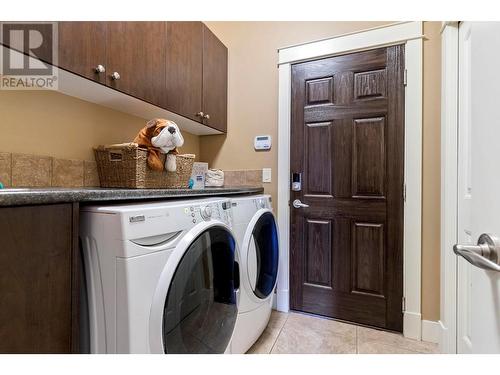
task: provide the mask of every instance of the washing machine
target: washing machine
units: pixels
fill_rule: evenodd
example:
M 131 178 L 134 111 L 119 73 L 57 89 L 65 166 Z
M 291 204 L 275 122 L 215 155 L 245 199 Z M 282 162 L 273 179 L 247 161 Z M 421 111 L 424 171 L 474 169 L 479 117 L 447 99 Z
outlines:
M 229 345 L 236 323 L 239 281 L 238 252 L 236 239 L 231 226 L 232 219 L 230 201 L 223 199 L 203 199 L 141 204 L 129 204 L 83 207 L 81 214 L 81 238 L 88 298 L 88 313 L 90 353 L 223 353 L 231 351 Z
M 267 326 L 271 312 L 275 285 L 277 280 L 279 255 L 278 236 L 278 229 L 272 210 L 270 195 L 258 195 L 231 199 L 233 219 L 233 228 L 240 252 L 240 294 L 237 319 L 231 342 L 231 353 L 245 353 L 255 342 Z

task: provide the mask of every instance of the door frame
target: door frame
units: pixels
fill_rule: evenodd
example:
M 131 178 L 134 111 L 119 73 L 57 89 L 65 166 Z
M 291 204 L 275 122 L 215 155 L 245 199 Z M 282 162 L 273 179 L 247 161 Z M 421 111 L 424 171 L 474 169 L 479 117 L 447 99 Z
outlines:
M 278 217 L 280 250 L 280 271 L 278 275 L 276 307 L 280 311 L 289 312 L 289 270 L 290 209 L 289 205 L 290 191 L 290 148 L 291 110 L 291 64 L 300 62 L 400 44 L 405 44 L 405 62 L 406 76 L 405 99 L 405 137 L 404 176 L 406 196 L 404 204 L 404 241 L 403 250 L 404 254 L 403 275 L 403 335 L 420 341 L 422 330 L 421 307 L 421 219 L 422 197 L 422 118 L 423 42 L 424 38 L 422 21 L 394 23 L 362 31 L 278 49 L 279 89 L 278 134 Z
M 458 265 L 457 256 L 452 252 L 453 245 L 457 243 L 458 237 L 458 152 L 459 100 L 459 22 L 444 22 L 441 29 L 442 51 L 441 130 L 441 226 L 440 230 L 441 240 L 441 254 L 440 307 L 441 315 L 439 323 L 440 334 L 439 344 L 441 353 L 457 354 L 457 269 Z

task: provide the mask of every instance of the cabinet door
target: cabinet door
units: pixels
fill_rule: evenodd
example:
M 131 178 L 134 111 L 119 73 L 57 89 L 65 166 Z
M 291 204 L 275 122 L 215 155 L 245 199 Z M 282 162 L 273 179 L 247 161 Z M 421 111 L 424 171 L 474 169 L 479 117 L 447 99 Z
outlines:
M 59 67 L 96 81 L 105 83 L 106 75 L 105 71 L 100 73 L 96 71 L 97 66 L 101 65 L 106 68 L 106 22 L 58 22 L 58 43 L 59 47 L 58 62 Z
M 221 41 L 203 24 L 203 111 L 206 116 L 203 123 L 222 132 L 227 132 L 227 81 L 228 69 L 227 65 L 228 59 L 228 53 L 227 49 Z
M 107 84 L 111 87 L 140 99 L 165 108 L 165 74 L 166 68 L 165 49 L 166 41 L 165 22 L 107 22 L 107 41 L 106 45 L 107 61 Z M 115 73 L 119 73 L 119 79 L 112 79 Z
M 171 111 L 196 121 L 202 122 L 202 118 L 196 114 L 202 111 L 202 73 L 203 39 L 203 24 L 200 22 L 167 22 L 167 54 L 166 58 L 167 62 L 166 70 L 167 80 L 167 108 Z
M 73 290 L 78 290 L 72 271 L 77 255 L 73 232 L 77 226 L 71 204 L 0 208 L 0 353 L 69 353 L 76 350 L 77 328 L 78 321 Z

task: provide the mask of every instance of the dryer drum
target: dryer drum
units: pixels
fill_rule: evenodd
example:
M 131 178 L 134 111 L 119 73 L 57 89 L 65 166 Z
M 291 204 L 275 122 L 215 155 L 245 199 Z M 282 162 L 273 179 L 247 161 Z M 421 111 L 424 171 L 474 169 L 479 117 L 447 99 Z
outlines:
M 224 353 L 232 336 L 237 315 L 236 296 L 235 290 L 239 279 L 238 269 L 235 265 L 235 255 L 236 247 L 234 238 L 226 229 L 219 227 L 211 227 L 196 238 L 184 254 L 174 274 L 166 299 L 163 316 L 163 340 L 165 353 Z

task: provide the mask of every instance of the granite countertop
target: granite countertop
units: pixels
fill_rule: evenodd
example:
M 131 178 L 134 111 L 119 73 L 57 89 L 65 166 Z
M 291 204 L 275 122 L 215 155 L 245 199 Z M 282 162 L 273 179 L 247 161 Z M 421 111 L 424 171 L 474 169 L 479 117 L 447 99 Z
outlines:
M 83 203 L 89 202 L 146 200 L 159 199 L 170 199 L 192 197 L 221 196 L 231 195 L 258 194 L 263 193 L 263 187 L 248 186 L 246 187 L 232 187 L 208 188 L 200 190 L 184 189 L 130 189 L 96 188 L 24 188 L 0 189 L 0 206 L 32 205 L 39 204 L 64 203 L 78 202 Z

